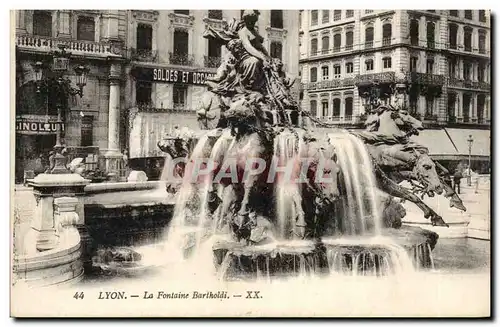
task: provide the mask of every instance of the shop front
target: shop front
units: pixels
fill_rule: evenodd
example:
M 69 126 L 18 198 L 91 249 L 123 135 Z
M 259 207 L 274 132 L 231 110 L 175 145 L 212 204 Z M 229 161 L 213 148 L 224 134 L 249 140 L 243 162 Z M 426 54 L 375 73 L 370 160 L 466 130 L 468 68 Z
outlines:
M 188 128 L 196 131 L 200 129 L 195 115 L 202 95 L 207 89 L 205 85 L 206 78 L 215 74 L 209 71 L 192 70 L 175 68 L 134 67 L 131 72 L 136 84 L 135 107 L 129 109 L 129 164 L 131 168 L 145 171 L 150 180 L 159 179 L 161 174 L 165 155 L 157 146 L 157 142 L 177 128 Z M 152 90 L 146 95 L 142 95 L 143 90 Z

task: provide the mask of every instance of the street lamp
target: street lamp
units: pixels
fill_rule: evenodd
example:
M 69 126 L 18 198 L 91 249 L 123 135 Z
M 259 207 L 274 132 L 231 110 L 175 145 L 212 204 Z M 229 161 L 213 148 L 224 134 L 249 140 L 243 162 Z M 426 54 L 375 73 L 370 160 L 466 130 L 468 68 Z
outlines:
M 49 76 L 44 76 L 43 72 L 45 67 L 43 63 L 39 61 L 32 65 L 35 73 L 35 81 L 37 85 L 37 93 L 45 92 L 47 96 L 56 96 L 57 118 L 58 128 L 56 134 L 56 143 L 54 146 L 55 153 L 54 158 L 54 166 L 50 173 L 68 173 L 65 163 L 66 159 L 62 152 L 64 147 L 62 143 L 62 110 L 67 107 L 69 97 L 73 95 L 78 95 L 83 98 L 83 89 L 87 82 L 87 77 L 89 68 L 79 64 L 75 69 L 77 89 L 71 86 L 71 82 L 68 78 L 64 78 L 64 73 L 68 71 L 71 53 L 65 51 L 65 45 L 58 45 L 59 51 L 54 51 L 51 53 L 53 61 Z
M 468 186 L 471 186 L 471 151 L 473 143 L 474 139 L 473 141 L 472 135 L 469 135 L 469 138 L 467 139 L 468 145 L 469 155 L 468 162 L 469 160 L 468 167 L 468 175 L 467 180 Z

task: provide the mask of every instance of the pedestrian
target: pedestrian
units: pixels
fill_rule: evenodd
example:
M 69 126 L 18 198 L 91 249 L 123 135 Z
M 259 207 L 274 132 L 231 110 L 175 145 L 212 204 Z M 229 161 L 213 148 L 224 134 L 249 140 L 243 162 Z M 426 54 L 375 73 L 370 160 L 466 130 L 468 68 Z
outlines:
M 454 175 L 454 191 L 458 193 L 456 194 L 460 194 L 460 185 L 462 177 L 463 177 L 461 172 L 457 169 Z

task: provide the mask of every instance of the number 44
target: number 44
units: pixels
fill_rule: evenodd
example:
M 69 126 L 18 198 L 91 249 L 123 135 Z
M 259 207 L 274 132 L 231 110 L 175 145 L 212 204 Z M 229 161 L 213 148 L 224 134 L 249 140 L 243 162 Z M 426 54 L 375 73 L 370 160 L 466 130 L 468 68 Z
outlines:
M 74 296 L 73 297 L 73 298 L 78 299 L 84 299 L 84 293 L 82 292 L 76 292 Z

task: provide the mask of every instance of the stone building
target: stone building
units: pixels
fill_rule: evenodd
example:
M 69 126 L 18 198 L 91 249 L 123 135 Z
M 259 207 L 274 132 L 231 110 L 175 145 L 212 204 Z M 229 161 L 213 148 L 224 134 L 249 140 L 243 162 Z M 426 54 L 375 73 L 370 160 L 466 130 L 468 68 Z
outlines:
M 436 149 L 437 154 L 459 152 L 462 156 L 468 152 L 466 138 L 469 134 L 476 138 L 476 155 L 486 160 L 489 156 L 489 133 L 491 115 L 490 34 L 490 12 L 485 10 L 302 10 L 301 14 L 300 49 L 300 70 L 302 82 L 301 105 L 320 120 L 348 127 L 360 127 L 368 96 L 375 87 L 382 95 L 390 93 L 398 75 L 402 77 L 409 87 L 407 102 L 409 111 L 421 120 L 428 129 L 461 129 L 461 132 L 449 132 L 459 138 L 448 143 L 449 147 L 452 143 L 464 145 L 448 150 Z M 436 132 L 428 130 L 426 140 L 430 143 L 437 136 Z
M 226 49 L 203 37 L 204 31 L 208 25 L 221 30 L 231 18 L 241 18 L 242 10 L 133 10 L 128 12 L 127 39 L 127 46 L 129 50 L 130 62 L 126 67 L 127 82 L 125 88 L 125 109 L 129 115 L 129 138 L 130 156 L 137 166 L 152 164 L 140 163 L 164 156 L 155 144 L 164 135 L 169 133 L 177 126 L 198 130 L 195 112 L 198 108 L 201 95 L 207 90 L 204 81 L 207 76 L 215 73 Z M 298 78 L 298 11 L 284 10 L 261 10 L 257 25 L 260 33 L 265 38 L 265 44 L 271 56 L 281 58 L 287 71 Z
M 157 166 L 153 159 L 163 157 L 156 145 L 157 141 L 176 126 L 198 129 L 195 113 L 200 96 L 206 89 L 203 82 L 207 76 L 215 73 L 224 50 L 202 37 L 206 25 L 221 29 L 231 18 L 240 18 L 241 10 L 20 10 L 12 12 L 15 22 L 16 74 L 16 176 L 21 180 L 24 171 L 31 170 L 41 154 L 48 154 L 56 142 L 57 129 L 62 129 L 62 143 L 79 156 L 91 153 L 99 156 L 100 166 L 108 171 L 120 170 L 113 162 L 121 160 L 123 151 L 128 149 L 131 167 L 148 171 L 148 166 Z M 261 10 L 258 27 L 271 56 L 281 58 L 290 74 L 298 76 L 298 11 Z M 55 69 L 52 59 L 54 51 L 58 51 L 60 45 L 65 45 L 65 51 L 70 53 L 69 67 L 63 74 L 75 83 L 76 77 L 73 68 L 82 63 L 90 69 L 82 98 L 74 96 L 62 110 L 60 120 L 53 95 L 37 92 L 35 63 L 44 62 L 44 78 L 51 75 Z
M 95 154 L 102 158 L 120 156 L 119 151 L 124 144 L 119 137 L 119 119 L 123 95 L 122 88 L 123 41 L 126 35 L 126 12 L 114 10 L 19 10 L 11 12 L 15 23 L 16 75 L 16 180 L 22 179 L 23 171 L 33 170 L 37 159 L 47 154 L 55 146 L 57 130 L 62 129 L 62 143 L 78 155 Z M 38 90 L 36 63 L 42 64 L 40 80 L 50 79 L 58 68 L 52 60 L 53 51 L 59 51 L 61 44 L 70 56 L 69 65 L 63 73 L 75 87 L 76 77 L 74 69 L 77 65 L 82 64 L 89 68 L 87 83 L 83 89 L 83 97 L 72 97 L 61 109 L 61 119 L 58 119 L 57 95 Z

